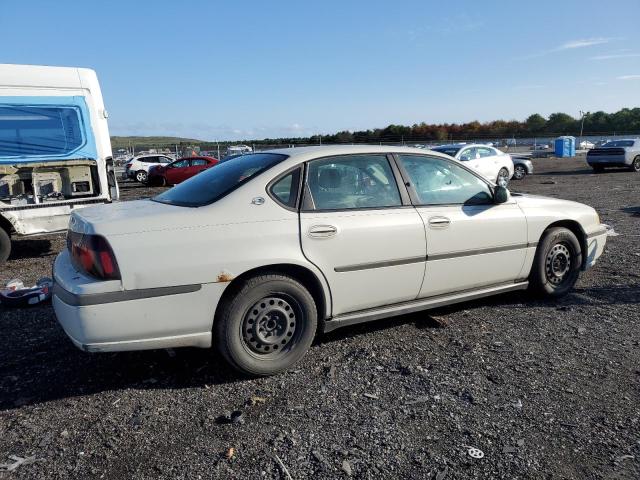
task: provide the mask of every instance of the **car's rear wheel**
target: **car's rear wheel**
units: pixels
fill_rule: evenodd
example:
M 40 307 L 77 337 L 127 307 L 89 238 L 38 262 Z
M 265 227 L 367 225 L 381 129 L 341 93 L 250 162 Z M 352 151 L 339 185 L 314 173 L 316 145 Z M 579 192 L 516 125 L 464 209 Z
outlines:
M 141 170 L 136 172 L 135 177 L 136 181 L 140 182 L 141 183 L 146 183 L 148 177 L 147 172 L 143 171 L 145 170 Z
M 11 251 L 11 239 L 8 233 L 0 226 L 0 265 L 7 261 L 10 255 Z
M 496 181 L 497 185 L 504 186 L 502 187 L 507 187 L 509 182 L 509 173 L 508 169 L 503 167 L 499 170 L 498 175 Z
M 630 167 L 630 170 L 636 172 L 640 172 L 640 156 L 637 156 L 633 161 Z
M 224 299 L 215 320 L 214 333 L 216 347 L 231 366 L 241 373 L 256 376 L 273 375 L 289 368 L 302 358 L 312 343 L 317 328 L 317 313 L 314 299 L 307 289 L 294 278 L 278 274 L 266 274 L 247 279 L 234 289 L 233 294 Z
M 566 228 L 560 227 L 550 228 L 545 232 L 537 249 L 530 277 L 530 287 L 537 293 L 553 297 L 560 297 L 566 295 L 574 286 L 578 278 L 582 261 L 582 249 L 578 240 L 573 232 Z
M 514 168 L 514 178 L 518 180 L 520 180 L 524 178 L 527 174 L 527 172 L 526 168 L 522 165 L 516 165 Z

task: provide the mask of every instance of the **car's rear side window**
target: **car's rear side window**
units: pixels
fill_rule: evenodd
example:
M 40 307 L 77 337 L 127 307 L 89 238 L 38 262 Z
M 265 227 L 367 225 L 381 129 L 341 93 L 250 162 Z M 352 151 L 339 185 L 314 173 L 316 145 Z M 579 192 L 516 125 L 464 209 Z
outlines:
M 271 153 L 246 154 L 229 162 L 224 162 L 205 170 L 201 173 L 153 198 L 154 201 L 180 206 L 195 207 L 211 204 L 270 168 L 287 158 L 287 155 Z
M 307 183 L 315 210 L 335 210 L 365 208 L 380 208 L 398 206 L 402 205 L 400 194 L 390 164 L 385 154 L 361 154 L 330 157 L 311 161 L 308 168 Z

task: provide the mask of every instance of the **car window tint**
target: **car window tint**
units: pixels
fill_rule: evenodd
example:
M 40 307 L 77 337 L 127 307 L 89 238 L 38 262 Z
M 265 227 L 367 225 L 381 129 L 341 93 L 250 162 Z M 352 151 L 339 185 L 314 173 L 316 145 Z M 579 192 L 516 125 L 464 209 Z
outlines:
M 377 208 L 401 205 L 400 194 L 387 158 L 383 155 L 364 154 L 330 157 L 313 161 L 309 163 L 307 182 L 315 209 L 320 210 L 352 209 L 359 208 Z
M 270 191 L 277 201 L 283 205 L 289 207 L 295 207 L 297 199 L 299 187 L 300 170 L 299 168 L 286 175 L 272 185 Z
M 172 166 L 172 167 L 177 168 L 181 168 L 190 166 L 189 165 L 189 160 L 187 159 L 183 160 L 181 160 L 173 163 Z
M 425 205 L 459 204 L 474 205 L 492 203 L 492 194 L 488 185 L 476 176 L 452 161 L 431 157 L 416 155 L 400 155 L 400 160 L 405 169 L 416 192 L 420 204 Z
M 463 150 L 459 158 L 460 161 L 467 161 L 472 160 L 476 158 L 476 149 L 474 148 L 468 148 Z
M 203 166 L 208 164 L 208 162 L 206 160 L 202 159 L 196 159 L 192 160 L 192 166 Z

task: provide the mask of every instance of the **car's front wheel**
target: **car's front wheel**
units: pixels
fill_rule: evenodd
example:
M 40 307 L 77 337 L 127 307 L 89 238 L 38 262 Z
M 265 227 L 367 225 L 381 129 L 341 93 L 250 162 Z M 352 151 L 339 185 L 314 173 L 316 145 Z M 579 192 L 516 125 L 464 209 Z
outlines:
M 640 172 L 640 156 L 637 156 L 633 161 L 630 167 L 630 170 L 636 172 Z
M 496 181 L 497 185 L 505 187 L 509 186 L 508 185 L 510 176 L 509 173 L 508 169 L 503 167 L 499 170 L 498 175 Z
M 520 180 L 524 178 L 527 174 L 527 172 L 526 168 L 522 165 L 516 165 L 514 168 L 514 178 L 518 180 Z
M 140 182 L 141 183 L 146 183 L 148 177 L 147 172 L 143 171 L 145 170 L 141 170 L 136 172 L 135 177 L 136 181 Z
M 582 249 L 578 240 L 573 232 L 566 228 L 560 227 L 550 228 L 545 232 L 538 246 L 529 280 L 531 289 L 538 293 L 553 297 L 560 297 L 566 295 L 574 286 L 578 278 L 582 262 Z
M 273 375 L 289 368 L 302 358 L 309 348 L 316 333 L 317 321 L 317 312 L 314 298 L 305 287 L 294 278 L 279 274 L 266 274 L 249 278 L 233 289 L 233 293 L 223 300 L 215 320 L 214 333 L 216 347 L 231 366 L 241 373 L 256 376 Z

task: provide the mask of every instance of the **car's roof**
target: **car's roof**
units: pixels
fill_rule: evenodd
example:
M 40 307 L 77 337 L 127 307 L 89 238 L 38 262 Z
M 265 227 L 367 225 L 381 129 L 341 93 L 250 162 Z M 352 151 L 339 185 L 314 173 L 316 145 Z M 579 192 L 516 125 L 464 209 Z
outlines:
M 400 146 L 376 145 L 324 145 L 322 146 L 316 146 L 274 149 L 262 152 L 253 152 L 256 153 L 275 153 L 288 155 L 292 159 L 302 161 L 320 157 L 353 154 L 380 153 L 408 153 L 425 155 L 429 150 L 418 148 Z M 441 156 L 448 158 L 450 157 L 434 151 L 434 155 Z
M 478 143 L 456 143 L 458 144 L 453 144 L 439 145 L 431 148 L 434 148 L 432 149 L 445 148 L 452 148 L 473 147 L 480 147 L 495 148 L 491 145 L 484 144 Z

